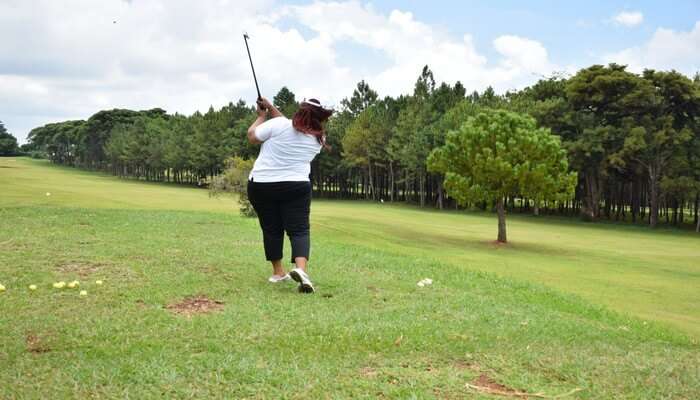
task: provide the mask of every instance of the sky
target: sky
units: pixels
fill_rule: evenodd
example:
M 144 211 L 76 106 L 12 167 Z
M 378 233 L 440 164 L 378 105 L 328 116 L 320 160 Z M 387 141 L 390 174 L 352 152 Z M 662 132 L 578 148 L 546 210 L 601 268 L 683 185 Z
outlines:
M 469 92 L 492 86 L 499 92 L 522 88 L 542 77 L 558 73 L 571 74 L 592 64 L 621 63 L 637 73 L 645 68 L 674 69 L 691 76 L 700 70 L 700 0 L 650 1 L 557 1 L 553 0 L 501 1 L 355 1 L 103 0 L 0 0 L 0 121 L 23 144 L 30 129 L 52 122 L 88 118 L 99 110 L 116 108 L 145 109 L 157 107 L 187 115 L 243 99 L 250 104 L 257 98 L 242 36 L 246 31 L 263 96 L 271 98 L 285 85 L 301 99 L 315 97 L 330 106 L 337 106 L 363 78 L 382 96 L 410 93 L 422 67 L 428 64 L 438 82 L 462 82 Z

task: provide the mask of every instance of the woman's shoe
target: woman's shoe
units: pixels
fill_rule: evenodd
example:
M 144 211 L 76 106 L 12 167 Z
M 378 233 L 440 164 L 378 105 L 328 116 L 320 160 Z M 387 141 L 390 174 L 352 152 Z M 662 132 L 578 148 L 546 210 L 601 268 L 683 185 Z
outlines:
M 281 283 L 279 282 L 289 281 L 291 278 L 289 274 L 286 274 L 282 276 L 277 275 L 273 275 L 267 280 L 271 283 Z
M 294 280 L 300 284 L 298 290 L 303 293 L 313 293 L 314 289 L 313 285 L 308 275 L 301 268 L 295 268 L 289 272 L 289 276 Z

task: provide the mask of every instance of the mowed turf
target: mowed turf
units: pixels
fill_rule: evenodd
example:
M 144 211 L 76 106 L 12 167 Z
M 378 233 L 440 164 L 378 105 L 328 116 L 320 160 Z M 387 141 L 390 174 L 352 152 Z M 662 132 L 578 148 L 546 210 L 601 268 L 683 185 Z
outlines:
M 0 295 L 0 390 L 0 398 L 54 398 L 77 397 L 118 398 L 188 397 L 239 398 L 457 398 L 485 396 L 464 384 L 501 384 L 513 390 L 559 394 L 583 388 L 568 398 L 698 398 L 700 394 L 700 347 L 696 340 L 697 319 L 672 328 L 663 318 L 643 320 L 596 305 L 609 303 L 613 294 L 594 297 L 596 279 L 585 279 L 585 262 L 602 283 L 614 281 L 624 302 L 652 306 L 634 297 L 645 284 L 617 278 L 629 267 L 633 276 L 643 275 L 640 259 L 661 284 L 677 287 L 673 277 L 683 270 L 687 280 L 698 279 L 690 260 L 699 242 L 691 235 L 542 219 L 514 218 L 511 224 L 512 247 L 492 248 L 493 219 L 485 215 L 427 212 L 407 208 L 343 202 L 314 202 L 312 272 L 320 291 L 312 296 L 297 294 L 293 285 L 268 285 L 257 221 L 238 217 L 231 199 L 209 199 L 203 190 L 134 182 L 62 168 L 27 159 L 0 159 L 0 281 L 9 289 Z M 166 307 L 188 296 L 201 294 L 223 303 L 220 311 L 188 317 L 174 314 Z M 80 297 L 76 289 L 51 289 L 52 281 L 79 279 L 88 296 Z M 428 276 L 434 285 L 420 289 L 415 283 Z M 623 304 L 609 304 L 615 309 L 636 311 Z M 673 294 L 680 287 L 663 298 L 682 304 Z M 563 239 L 560 243 L 540 243 L 544 239 Z M 33 283 L 40 287 L 32 293 L 26 287 Z M 591 302 L 565 292 L 579 292 Z M 556 272 L 557 259 L 565 264 Z
M 508 225 L 510 245 L 497 247 L 493 242 L 496 235 L 496 220 L 493 214 L 424 210 L 411 207 L 351 201 L 329 201 L 315 200 L 312 207 L 313 241 L 325 238 L 393 253 L 433 259 L 456 266 L 460 269 L 492 272 L 577 294 L 592 302 L 647 319 L 670 324 L 696 337 L 700 335 L 700 235 L 664 228 L 652 231 L 644 227 L 608 224 L 591 224 L 568 219 L 509 216 Z M 20 158 L 0 158 L 0 186 L 3 190 L 0 206 L 48 205 L 66 207 L 148 209 L 222 212 L 237 216 L 235 203 L 229 197 L 211 198 L 202 189 L 118 179 L 112 176 L 52 165 L 47 162 Z

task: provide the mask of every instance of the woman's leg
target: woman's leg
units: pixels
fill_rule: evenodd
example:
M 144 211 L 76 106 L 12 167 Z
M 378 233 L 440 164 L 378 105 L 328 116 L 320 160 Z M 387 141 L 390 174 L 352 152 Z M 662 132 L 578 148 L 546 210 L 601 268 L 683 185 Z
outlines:
M 281 211 L 279 205 L 262 184 L 258 183 L 248 182 L 248 196 L 258 216 L 259 223 L 263 234 L 263 240 L 266 259 L 271 262 L 274 275 L 283 276 L 285 273 L 281 261 L 283 253 L 283 246 L 284 234 Z
M 297 267 L 305 271 L 306 271 L 306 266 L 308 259 L 309 258 L 303 257 L 295 257 L 294 260 L 294 262 L 296 266 Z
M 280 208 L 281 212 L 284 229 L 289 237 L 292 249 L 291 262 L 296 264 L 297 267 L 305 271 L 310 252 L 310 230 L 309 219 L 311 195 L 311 186 L 309 182 L 295 182 L 289 184 L 293 186 L 289 193 L 288 198 L 282 203 Z
M 273 275 L 275 275 L 281 277 L 287 274 L 283 267 L 281 257 L 280 259 L 271 261 L 272 266 L 273 270 Z

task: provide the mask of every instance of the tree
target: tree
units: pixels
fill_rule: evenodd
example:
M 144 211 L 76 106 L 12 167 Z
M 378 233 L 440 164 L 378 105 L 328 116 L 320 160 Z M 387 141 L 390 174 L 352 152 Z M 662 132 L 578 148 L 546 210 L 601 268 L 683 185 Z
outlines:
M 350 99 L 343 99 L 340 104 L 355 117 L 377 100 L 378 96 L 376 91 L 372 90 L 368 84 L 364 80 L 360 80 Z
M 352 164 L 367 168 L 369 183 L 369 191 L 365 195 L 370 195 L 374 201 L 377 197 L 374 179 L 375 173 L 374 169 L 379 165 L 384 167 L 388 158 L 387 146 L 392 134 L 393 122 L 395 118 L 392 114 L 391 103 L 380 101 L 370 106 L 361 112 L 348 128 L 342 142 L 344 151 L 343 156 L 347 158 Z
M 460 128 L 447 134 L 445 145 L 434 150 L 428 160 L 428 169 L 445 174 L 445 187 L 450 195 L 462 204 L 472 201 L 486 201 L 495 202 L 498 218 L 498 242 L 507 243 L 504 197 L 522 194 L 532 196 L 536 194 L 546 199 L 563 200 L 572 197 L 577 175 L 569 172 L 565 149 L 561 147 L 559 138 L 545 128 L 537 128 L 535 120 L 531 117 L 502 110 L 487 110 L 467 119 Z
M 1 120 L 0 123 L 0 156 L 12 156 L 17 154 L 19 150 L 18 145 L 17 139 L 6 130 Z
M 408 192 L 408 184 L 409 178 L 416 178 L 418 182 L 418 189 L 413 191 L 419 196 L 419 203 L 422 208 L 425 204 L 426 170 L 426 160 L 432 149 L 433 140 L 431 127 L 438 117 L 431 100 L 435 87 L 435 81 L 432 72 L 426 64 L 415 84 L 413 96 L 407 99 L 406 103 L 399 113 L 396 123 L 395 131 L 390 144 L 390 148 L 395 158 L 399 160 L 406 173 L 405 192 Z
M 635 99 L 634 104 L 643 104 L 638 113 L 634 113 L 623 119 L 623 124 L 629 133 L 620 152 L 623 158 L 629 158 L 645 169 L 649 184 L 650 226 L 655 227 L 658 222 L 660 184 L 674 158 L 693 138 L 692 126 L 697 116 L 700 116 L 700 101 L 694 94 L 696 90 L 692 81 L 686 77 L 676 72 L 661 72 L 646 70 L 643 75 L 646 84 L 627 97 Z
M 626 130 L 622 128 L 624 118 L 642 107 L 636 94 L 645 83 L 640 77 L 626 70 L 625 66 L 611 64 L 607 66 L 595 65 L 580 71 L 566 83 L 566 93 L 568 106 L 564 116 L 567 126 L 562 134 L 572 163 L 582 176 L 585 190 L 585 208 L 583 213 L 585 217 L 594 220 L 599 217 L 601 196 L 607 186 L 611 186 L 608 177 L 626 166 L 620 164 L 619 152 L 623 146 Z
M 298 109 L 299 105 L 296 100 L 294 93 L 289 90 L 285 85 L 280 90 L 273 98 L 273 103 L 282 114 L 287 118 L 291 118 Z

